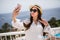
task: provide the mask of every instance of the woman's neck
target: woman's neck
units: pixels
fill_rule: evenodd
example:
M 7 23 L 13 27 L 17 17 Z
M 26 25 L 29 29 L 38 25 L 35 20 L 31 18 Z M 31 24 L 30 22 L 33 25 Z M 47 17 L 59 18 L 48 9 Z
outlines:
M 36 25 L 37 23 L 37 17 L 34 17 L 33 20 Z

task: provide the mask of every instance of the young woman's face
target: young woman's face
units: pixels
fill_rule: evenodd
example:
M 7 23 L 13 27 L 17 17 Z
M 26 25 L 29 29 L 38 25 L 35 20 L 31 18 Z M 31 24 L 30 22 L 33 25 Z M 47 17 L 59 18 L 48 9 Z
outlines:
M 37 8 L 34 7 L 30 9 L 31 16 L 33 17 L 37 17 L 38 16 L 38 12 Z

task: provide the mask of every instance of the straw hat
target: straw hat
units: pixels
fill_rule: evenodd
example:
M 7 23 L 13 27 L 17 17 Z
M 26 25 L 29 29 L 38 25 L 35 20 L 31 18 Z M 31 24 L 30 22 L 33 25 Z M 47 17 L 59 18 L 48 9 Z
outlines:
M 42 15 L 42 8 L 40 6 L 36 5 L 32 5 L 31 4 L 30 9 L 34 7 L 39 9 Z

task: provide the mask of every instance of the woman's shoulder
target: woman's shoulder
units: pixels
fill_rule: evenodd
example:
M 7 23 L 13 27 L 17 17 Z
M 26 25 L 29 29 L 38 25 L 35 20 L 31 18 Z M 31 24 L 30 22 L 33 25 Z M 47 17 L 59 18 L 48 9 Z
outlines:
M 44 24 L 46 26 L 50 25 L 49 24 L 47 20 L 46 22 L 46 20 L 42 18 L 43 19 L 39 21 Z

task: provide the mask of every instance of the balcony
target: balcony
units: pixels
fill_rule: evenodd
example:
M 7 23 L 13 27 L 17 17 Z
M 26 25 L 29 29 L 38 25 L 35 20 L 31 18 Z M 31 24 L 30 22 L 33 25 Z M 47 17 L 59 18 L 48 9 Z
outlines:
M 15 40 L 19 38 L 19 40 L 24 40 L 25 39 L 25 32 L 24 31 L 6 32 L 6 33 L 0 33 L 0 40 Z M 60 33 L 60 27 L 57 27 L 57 28 L 52 28 L 54 31 L 56 35 L 57 33 Z M 60 38 L 56 37 L 57 40 L 60 40 Z M 20 37 L 20 38 L 19 37 Z

